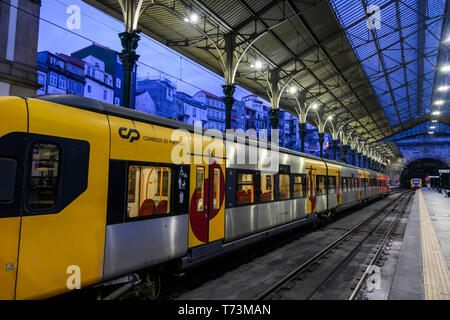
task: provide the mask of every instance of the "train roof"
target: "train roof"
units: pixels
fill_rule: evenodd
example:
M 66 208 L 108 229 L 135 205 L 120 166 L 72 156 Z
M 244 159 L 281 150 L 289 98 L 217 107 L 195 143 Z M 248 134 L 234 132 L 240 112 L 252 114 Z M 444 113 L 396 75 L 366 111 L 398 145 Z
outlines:
M 46 101 L 58 104 L 90 111 L 129 119 L 176 129 L 184 129 L 194 133 L 196 126 L 187 124 L 183 122 L 146 113 L 132 109 L 122 107 L 85 97 L 75 95 L 59 94 L 53 94 L 49 95 L 41 95 L 30 98 L 33 99 Z M 302 157 L 335 164 L 359 170 L 368 171 L 374 173 L 381 173 L 368 169 L 358 167 L 338 161 L 322 158 L 308 154 L 292 150 L 282 147 L 278 147 L 280 152 Z M 260 141 L 256 138 L 238 133 L 234 133 L 235 136 L 245 138 L 247 145 L 249 140 L 256 141 Z M 270 142 L 265 141 L 269 150 L 271 147 Z M 201 128 L 201 129 L 204 134 L 207 129 Z M 224 138 L 226 133 L 221 133 Z M 196 130 L 200 130 L 199 126 Z

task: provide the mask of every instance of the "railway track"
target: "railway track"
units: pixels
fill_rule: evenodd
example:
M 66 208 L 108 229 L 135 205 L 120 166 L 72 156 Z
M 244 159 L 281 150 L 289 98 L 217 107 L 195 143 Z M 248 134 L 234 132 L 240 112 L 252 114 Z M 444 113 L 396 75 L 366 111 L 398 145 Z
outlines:
M 402 192 L 386 205 L 327 246 L 308 260 L 299 266 L 258 296 L 256 300 L 263 300 L 294 299 L 298 300 L 307 299 L 354 299 L 358 297 L 358 293 L 372 274 L 375 265 L 383 251 L 386 244 L 396 229 L 414 193 L 410 191 Z

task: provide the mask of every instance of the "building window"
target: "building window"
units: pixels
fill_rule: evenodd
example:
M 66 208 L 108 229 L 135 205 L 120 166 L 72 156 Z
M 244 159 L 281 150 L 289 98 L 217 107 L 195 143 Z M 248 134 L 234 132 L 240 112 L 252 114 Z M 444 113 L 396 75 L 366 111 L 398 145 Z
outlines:
M 116 97 L 115 98 L 115 105 L 120 106 L 120 98 Z
M 127 212 L 128 218 L 133 218 L 154 215 L 168 214 L 170 210 L 171 169 L 167 167 L 151 166 L 133 166 L 129 166 L 128 185 L 128 205 Z
M 57 74 L 53 72 L 50 72 L 50 84 L 54 86 L 57 86 Z
M 282 200 L 289 199 L 290 197 L 290 176 L 287 174 L 280 174 L 279 177 L 279 199 Z
M 56 59 L 54 57 L 50 57 L 50 64 L 55 65 L 56 65 Z
M 107 98 L 107 92 L 108 91 L 104 90 L 103 95 L 103 100 L 105 100 L 106 102 Z
M 28 207 L 31 209 L 35 209 L 39 210 L 51 208 L 56 204 L 58 187 L 59 165 L 59 149 L 56 145 L 50 144 L 37 143 L 33 146 L 29 188 L 28 195 Z
M 243 174 L 238 174 L 237 185 L 236 204 L 239 205 L 246 204 L 250 204 L 254 202 L 254 193 L 253 178 L 253 174 L 249 173 L 241 173 Z
M 193 116 L 196 117 L 196 108 L 193 108 Z
M 261 202 L 266 202 L 273 201 L 274 199 L 273 185 L 273 181 L 274 175 L 262 174 L 261 177 Z
M 121 87 L 121 79 L 120 78 L 116 78 L 116 87 L 120 89 Z
M 88 85 L 87 88 L 88 93 L 91 93 L 92 92 L 92 88 L 91 85 Z
M 83 86 L 82 84 L 77 82 L 76 86 L 77 94 L 78 94 L 82 95 L 83 93 Z
M 65 77 L 60 75 L 59 78 L 59 87 L 62 89 L 66 89 L 66 79 Z
M 45 83 L 45 76 L 44 74 L 40 74 L 39 72 L 38 77 L 38 83 L 44 85 Z

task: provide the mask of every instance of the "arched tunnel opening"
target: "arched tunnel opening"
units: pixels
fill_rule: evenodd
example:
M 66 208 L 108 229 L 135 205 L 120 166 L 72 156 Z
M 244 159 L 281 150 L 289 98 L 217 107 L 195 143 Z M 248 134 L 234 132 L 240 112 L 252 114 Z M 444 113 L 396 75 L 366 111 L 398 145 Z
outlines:
M 411 188 L 410 180 L 414 178 L 421 178 L 424 186 L 426 176 L 439 176 L 439 169 L 448 169 L 448 166 L 442 161 L 430 158 L 423 158 L 410 162 L 403 170 L 400 177 L 400 188 Z

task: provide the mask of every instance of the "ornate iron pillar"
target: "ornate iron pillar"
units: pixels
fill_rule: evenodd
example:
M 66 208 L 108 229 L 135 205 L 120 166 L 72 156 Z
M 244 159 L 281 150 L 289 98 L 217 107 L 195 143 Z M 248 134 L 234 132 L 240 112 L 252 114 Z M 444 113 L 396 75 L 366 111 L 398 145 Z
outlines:
M 299 123 L 299 131 L 301 142 L 301 152 L 304 153 L 305 142 L 306 130 L 306 123 Z
M 343 154 L 342 158 L 345 163 L 347 163 L 347 158 L 348 150 L 349 146 L 347 145 L 343 145 Z
M 318 136 L 320 151 L 320 157 L 323 158 L 323 149 L 324 137 L 325 133 L 322 132 L 321 134 L 319 131 Z
M 273 129 L 278 129 L 279 121 L 279 109 L 275 109 L 271 108 L 268 113 L 269 113 L 270 120 L 272 128 Z
M 140 36 L 138 34 L 139 31 L 132 31 L 130 32 L 123 32 L 119 34 L 123 50 L 119 55 L 120 60 L 121 60 L 124 72 L 123 95 L 123 106 L 129 108 L 131 107 L 131 94 L 133 73 L 135 65 L 139 58 L 135 51 L 138 46 L 138 41 L 140 40 Z
M 270 83 L 272 96 L 271 97 L 272 108 L 269 111 L 270 120 L 272 127 L 272 129 L 278 129 L 279 121 L 279 99 L 280 91 L 279 86 L 280 76 L 280 72 L 277 68 L 271 71 Z
M 335 141 L 334 139 L 332 140 L 333 146 L 332 145 L 333 151 L 333 159 L 336 160 L 337 160 L 337 149 L 339 140 L 336 139 Z
M 351 162 L 353 166 L 356 166 L 356 150 L 353 148 L 352 147 L 350 152 L 351 156 Z
M 226 84 L 222 86 L 224 95 L 223 101 L 224 101 L 226 112 L 226 129 L 232 129 L 232 108 L 235 102 L 234 95 L 236 86 L 233 83 L 233 72 L 235 41 L 235 36 L 233 33 L 225 34 L 225 41 L 226 63 Z
M 363 168 L 363 165 L 361 161 L 362 161 L 361 156 L 362 156 L 362 152 L 358 152 L 357 154 L 358 164 L 359 167 Z
M 235 101 L 234 96 L 235 89 L 235 85 L 223 85 L 222 88 L 223 88 L 224 96 L 223 100 L 225 105 L 226 113 L 226 129 L 231 129 L 231 122 L 232 108 L 234 104 Z

